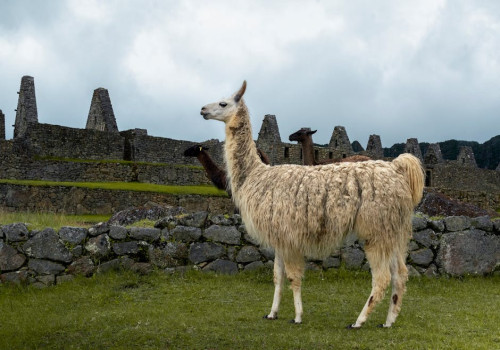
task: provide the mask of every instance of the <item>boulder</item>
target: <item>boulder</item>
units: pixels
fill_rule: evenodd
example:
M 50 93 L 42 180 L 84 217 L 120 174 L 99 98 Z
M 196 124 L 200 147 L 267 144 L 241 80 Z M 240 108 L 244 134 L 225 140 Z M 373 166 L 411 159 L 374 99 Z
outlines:
M 493 272 L 500 262 L 500 236 L 490 235 L 483 231 L 474 229 L 470 230 L 444 234 L 441 240 L 440 248 L 438 253 L 437 262 L 442 271 L 451 275 L 461 276 L 466 274 L 483 275 Z
M 412 218 L 412 223 L 413 231 L 419 231 L 425 229 L 427 226 L 427 219 L 425 218 L 414 216 Z
M 346 247 L 341 250 L 341 256 L 342 260 L 347 268 L 352 269 L 358 269 L 361 267 L 365 257 L 365 255 L 363 251 L 357 248 L 353 247 Z
M 204 227 L 207 220 L 208 214 L 208 212 L 204 211 L 199 211 L 201 212 L 197 212 L 179 217 L 179 224 L 185 226 L 191 227 L 202 228 Z
M 73 245 L 77 245 L 83 242 L 85 238 L 86 238 L 88 234 L 88 230 L 86 228 L 72 227 L 62 227 L 59 231 L 59 236 L 62 241 Z
M 87 256 L 82 256 L 76 260 L 72 263 L 70 265 L 67 270 L 69 270 L 67 272 L 72 275 L 76 275 L 91 276 L 95 270 L 95 266 L 91 258 Z
M 64 271 L 65 270 L 65 266 L 61 264 L 46 260 L 40 259 L 30 259 L 28 266 L 31 270 L 35 271 L 37 274 L 42 275 L 56 275 Z
M 434 231 L 430 229 L 426 229 L 426 230 L 415 232 L 413 234 L 413 240 L 423 246 L 428 248 L 433 247 L 437 247 L 439 244 L 439 240 L 438 236 Z
M 109 230 L 109 234 L 110 238 L 117 240 L 122 240 L 126 238 L 127 236 L 128 231 L 127 228 L 120 226 L 111 226 Z
M 238 271 L 238 267 L 236 263 L 228 260 L 216 259 L 218 260 L 213 261 L 203 268 L 203 271 L 211 271 L 224 274 L 228 274 L 232 275 L 237 273 Z
M 3 272 L 16 270 L 23 266 L 26 260 L 26 258 L 23 254 L 19 254 L 18 251 L 9 245 L 1 241 L 0 242 L 0 272 Z
M 189 260 L 195 264 L 203 262 L 207 262 L 222 257 L 225 253 L 225 249 L 222 245 L 211 242 L 204 242 L 202 243 L 196 243 L 192 244 L 189 250 Z
M 89 252 L 92 257 L 97 258 L 101 258 L 106 256 L 110 253 L 111 247 L 109 236 L 106 234 L 102 234 L 96 237 L 90 238 L 84 248 Z
M 184 242 L 188 243 L 196 241 L 201 237 L 202 233 L 200 228 L 178 225 L 167 234 L 167 239 L 172 239 L 176 241 Z
M 493 230 L 493 223 L 490 218 L 489 216 L 479 216 L 481 217 L 472 218 L 471 221 L 471 226 L 479 230 L 487 231 L 488 232 L 492 232 Z
M 159 228 L 150 228 L 132 227 L 129 234 L 131 238 L 138 240 L 144 240 L 149 242 L 153 242 L 157 240 L 160 237 L 161 231 Z
M 167 268 L 180 266 L 184 264 L 188 257 L 188 249 L 186 243 L 174 242 L 169 242 L 162 248 L 157 248 L 150 246 L 148 251 L 149 261 L 155 266 L 161 268 Z
M 468 229 L 470 226 L 470 220 L 468 217 L 462 216 L 451 216 L 444 219 L 444 223 L 447 231 L 449 232 L 453 232 L 462 231 Z
M 6 238 L 8 242 L 16 242 L 29 240 L 28 239 L 29 232 L 25 224 L 21 223 L 13 223 L 15 224 L 11 224 L 2 226 L 2 231 Z
M 261 257 L 261 255 L 258 249 L 254 246 L 245 246 L 241 248 L 236 257 L 236 262 L 241 263 L 247 263 L 256 261 L 260 261 Z
M 434 258 L 434 254 L 431 249 L 427 248 L 423 248 L 415 251 L 410 252 L 409 256 L 410 256 L 411 261 L 415 264 L 422 266 L 428 266 L 432 262 Z
M 40 259 L 47 259 L 59 262 L 69 263 L 73 260 L 73 255 L 61 240 L 54 230 L 49 228 L 38 233 L 24 244 L 23 249 L 26 254 L 30 257 Z
M 204 231 L 203 236 L 208 239 L 213 241 L 228 244 L 234 244 L 232 245 L 240 244 L 241 237 L 241 233 L 233 226 L 226 226 L 212 225 Z

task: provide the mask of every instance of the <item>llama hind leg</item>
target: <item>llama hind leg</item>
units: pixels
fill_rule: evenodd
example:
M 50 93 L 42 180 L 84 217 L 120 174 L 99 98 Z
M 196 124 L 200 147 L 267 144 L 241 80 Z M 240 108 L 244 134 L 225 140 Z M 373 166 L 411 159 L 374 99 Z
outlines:
M 368 251 L 366 251 L 367 258 L 370 264 L 372 275 L 372 289 L 369 297 L 355 323 L 348 326 L 348 328 L 353 329 L 360 328 L 365 322 L 370 314 L 378 303 L 383 299 L 385 291 L 391 280 L 390 267 L 390 260 L 382 258 L 375 253 Z
M 391 262 L 391 267 L 392 292 L 389 309 L 386 321 L 381 327 L 391 327 L 395 321 L 400 311 L 401 307 L 403 294 L 405 293 L 406 287 L 406 282 L 408 278 L 408 271 L 402 254 L 395 254 Z
M 276 250 L 275 254 L 274 269 L 274 282 L 275 288 L 272 306 L 269 314 L 264 316 L 264 318 L 270 320 L 274 320 L 278 318 L 278 312 L 282 294 L 282 290 L 285 274 L 285 269 L 284 265 L 283 260 L 280 256 Z

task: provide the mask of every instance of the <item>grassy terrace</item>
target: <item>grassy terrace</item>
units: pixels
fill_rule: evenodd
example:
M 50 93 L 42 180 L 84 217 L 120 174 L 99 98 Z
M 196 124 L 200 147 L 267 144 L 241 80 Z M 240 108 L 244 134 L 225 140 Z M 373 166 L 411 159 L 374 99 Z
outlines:
M 75 187 L 109 190 L 138 191 L 162 193 L 176 195 L 190 195 L 217 196 L 223 197 L 228 195 L 225 191 L 220 190 L 213 186 L 209 185 L 187 186 L 182 186 L 162 185 L 145 183 L 129 182 L 60 182 L 54 181 L 24 180 L 0 179 L 0 184 L 7 184 L 29 186 L 52 186 Z
M 370 291 L 370 275 L 366 272 L 356 272 L 340 269 L 323 272 L 307 271 L 304 283 L 304 323 L 300 325 L 289 324 L 288 320 L 293 317 L 293 304 L 291 291 L 285 288 L 279 320 L 269 322 L 261 317 L 269 311 L 273 294 L 272 271 L 263 270 L 226 276 L 191 271 L 183 275 L 166 275 L 160 271 L 144 277 L 130 272 L 101 274 L 87 279 L 83 278 L 41 290 L 30 287 L 0 286 L 0 349 L 444 349 L 500 349 L 500 295 L 498 291 L 500 277 L 469 278 L 410 279 L 401 314 L 393 328 L 383 329 L 375 327 L 384 322 L 388 304 L 388 296 L 378 307 L 361 330 L 346 330 L 345 325 L 354 322 Z

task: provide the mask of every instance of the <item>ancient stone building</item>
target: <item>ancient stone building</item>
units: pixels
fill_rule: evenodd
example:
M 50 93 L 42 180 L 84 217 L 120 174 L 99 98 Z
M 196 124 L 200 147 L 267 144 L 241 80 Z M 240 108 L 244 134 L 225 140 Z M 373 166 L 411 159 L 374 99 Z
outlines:
M 36 99 L 35 93 L 34 78 L 30 76 L 23 76 L 21 82 L 18 100 L 18 105 L 16 110 L 16 114 L 14 134 L 14 138 L 20 137 L 24 136 L 28 128 L 30 123 L 38 123 L 38 119 Z
M 335 126 L 334 130 L 329 143 L 329 147 L 334 149 L 342 153 L 342 158 L 352 155 L 354 153 L 352 147 L 345 129 L 343 126 Z
M 90 108 L 86 125 L 86 129 L 90 129 L 109 132 L 118 132 L 118 129 L 113 109 L 109 95 L 108 90 L 103 88 L 99 88 L 94 90 Z
M 5 116 L 2 111 L 1 109 L 0 111 L 0 140 L 5 140 Z
M 374 159 L 382 159 L 384 155 L 383 152 L 381 140 L 379 135 L 370 135 L 369 138 L 366 150 L 367 155 Z
M 467 146 L 461 146 L 460 149 L 457 159 L 459 165 L 475 167 L 477 167 L 477 164 L 475 158 L 474 153 L 471 147 Z
M 412 154 L 418 158 L 422 161 L 423 161 L 423 157 L 419 146 L 418 140 L 415 138 L 409 138 L 406 143 L 404 152 Z
M 259 148 L 263 150 L 269 157 L 272 164 L 276 164 L 278 160 L 282 158 L 281 154 L 283 149 L 277 121 L 275 115 L 265 115 L 264 119 L 261 126 L 258 136 L 257 144 Z
M 433 143 L 428 146 L 428 148 L 424 157 L 424 163 L 430 165 L 443 163 L 444 162 L 439 144 L 435 143 Z

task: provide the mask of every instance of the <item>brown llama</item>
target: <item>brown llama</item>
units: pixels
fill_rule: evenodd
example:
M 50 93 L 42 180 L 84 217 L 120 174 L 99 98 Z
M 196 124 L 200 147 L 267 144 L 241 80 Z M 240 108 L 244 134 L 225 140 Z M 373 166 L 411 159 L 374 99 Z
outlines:
M 412 231 L 411 217 L 414 207 L 421 200 L 424 176 L 420 161 L 410 154 L 404 154 L 389 162 L 382 161 L 348 162 L 317 166 L 286 165 L 270 166 L 264 165 L 259 159 L 253 138 L 248 110 L 242 97 L 246 89 L 246 81 L 239 90 L 230 97 L 202 107 L 201 113 L 204 118 L 224 121 L 226 134 L 225 151 L 227 171 L 235 205 L 240 208 L 241 215 L 249 233 L 262 244 L 273 247 L 275 251 L 274 274 L 275 289 L 271 312 L 264 317 L 272 320 L 277 318 L 285 274 L 289 279 L 294 298 L 295 314 L 294 323 L 302 323 L 301 283 L 305 265 L 304 256 L 315 258 L 325 258 L 338 246 L 349 232 L 356 231 L 359 238 L 365 241 L 365 252 L 372 271 L 372 290 L 356 322 L 348 328 L 360 328 L 377 303 L 381 300 L 388 285 L 392 280 L 392 297 L 384 327 L 391 327 L 399 313 L 408 273 L 405 263 L 407 247 Z
M 302 148 L 303 161 L 303 165 L 318 165 L 334 163 L 343 162 L 358 162 L 370 160 L 372 159 L 368 157 L 361 155 L 354 155 L 349 157 L 336 159 L 331 159 L 316 161 L 314 154 L 314 148 L 312 138 L 312 136 L 317 130 L 312 131 L 308 128 L 302 128 L 297 131 L 289 136 L 289 141 L 296 141 L 300 143 Z
M 226 171 L 220 168 L 213 160 L 208 153 L 209 148 L 199 144 L 197 144 L 190 147 L 184 151 L 184 156 L 189 157 L 196 157 L 204 168 L 209 178 L 214 185 L 219 189 L 227 191 L 229 195 L 231 195 L 230 191 L 227 186 Z M 262 151 L 258 148 L 258 153 L 261 160 L 264 164 L 269 164 L 269 159 L 267 155 Z

